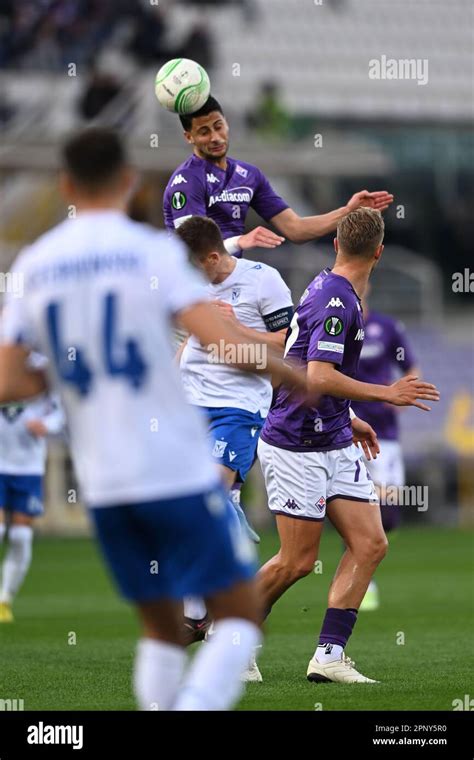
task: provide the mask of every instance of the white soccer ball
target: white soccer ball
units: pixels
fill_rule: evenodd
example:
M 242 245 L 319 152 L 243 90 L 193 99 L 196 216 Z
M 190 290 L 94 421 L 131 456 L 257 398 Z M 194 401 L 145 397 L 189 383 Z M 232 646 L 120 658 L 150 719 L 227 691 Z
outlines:
M 193 60 L 182 58 L 177 58 L 166 62 L 157 73 L 155 80 L 155 94 L 161 105 L 169 111 L 181 114 L 193 113 L 201 108 L 207 100 L 210 94 L 210 82 L 208 74 L 203 67 Z

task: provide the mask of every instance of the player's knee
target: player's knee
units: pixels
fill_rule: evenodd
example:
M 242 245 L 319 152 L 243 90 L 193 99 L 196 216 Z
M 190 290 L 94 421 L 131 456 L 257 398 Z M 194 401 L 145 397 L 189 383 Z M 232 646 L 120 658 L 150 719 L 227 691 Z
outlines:
M 300 556 L 296 562 L 295 562 L 293 570 L 294 574 L 294 580 L 297 580 L 301 578 L 305 577 L 311 573 L 314 568 L 315 558 L 313 553 L 309 554 Z
M 357 547 L 354 547 L 354 552 L 362 563 L 378 565 L 386 555 L 388 547 L 388 543 L 386 535 L 383 534 L 367 538 L 359 543 Z
M 379 563 L 383 560 L 386 555 L 388 548 L 388 542 L 385 534 L 383 534 L 378 536 L 371 539 L 370 546 L 370 550 L 373 562 Z

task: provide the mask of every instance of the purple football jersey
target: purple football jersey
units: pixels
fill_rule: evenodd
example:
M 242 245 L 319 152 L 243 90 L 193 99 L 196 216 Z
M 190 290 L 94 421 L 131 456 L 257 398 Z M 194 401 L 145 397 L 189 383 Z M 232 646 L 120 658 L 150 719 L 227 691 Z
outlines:
M 403 325 L 389 316 L 370 311 L 365 320 L 365 337 L 360 359 L 357 379 L 366 382 L 388 385 L 394 381 L 396 373 L 394 369 L 398 367 L 401 373 L 407 372 L 410 368 L 415 366 L 416 360 L 407 339 Z M 353 402 L 351 405 L 355 413 L 370 424 L 375 430 L 379 438 L 385 440 L 398 440 L 398 412 L 392 405 L 382 402 Z
M 225 171 L 212 163 L 193 154 L 177 168 L 171 177 L 165 190 L 163 204 L 164 221 L 167 228 L 173 230 L 188 217 L 199 215 L 211 218 L 219 227 L 224 239 L 243 234 L 245 230 L 245 220 L 250 207 L 254 209 L 266 222 L 289 206 L 279 195 L 277 195 L 264 175 L 258 168 L 250 164 L 227 157 L 227 167 Z M 239 251 L 236 255 L 240 257 L 243 253 Z
M 349 377 L 355 377 L 364 336 L 363 316 L 359 298 L 348 280 L 325 269 L 313 280 L 302 297 L 293 318 L 286 342 L 286 356 L 304 364 L 314 360 L 334 363 L 338 370 Z M 261 434 L 263 440 L 274 446 L 295 451 L 325 451 L 343 448 L 351 444 L 352 436 L 349 412 L 350 401 L 324 394 L 316 407 L 307 407 L 293 391 L 280 387 Z

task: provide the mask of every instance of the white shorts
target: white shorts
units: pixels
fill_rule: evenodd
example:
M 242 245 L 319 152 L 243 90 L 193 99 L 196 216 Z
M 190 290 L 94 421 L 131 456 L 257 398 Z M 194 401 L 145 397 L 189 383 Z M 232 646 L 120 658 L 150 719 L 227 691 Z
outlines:
M 395 441 L 385 440 L 379 440 L 380 452 L 376 460 L 367 461 L 364 455 L 364 460 L 371 477 L 376 485 L 381 485 L 385 488 L 389 486 L 405 486 L 405 472 L 401 447 L 399 443 Z
M 326 504 L 337 498 L 363 502 L 378 503 L 378 499 L 373 482 L 368 474 L 360 449 L 353 444 L 345 448 L 323 452 L 296 452 L 272 446 L 260 438 L 257 451 L 263 474 L 267 491 L 269 508 L 274 514 L 282 514 L 302 519 L 320 521 L 324 519 L 326 511 Z

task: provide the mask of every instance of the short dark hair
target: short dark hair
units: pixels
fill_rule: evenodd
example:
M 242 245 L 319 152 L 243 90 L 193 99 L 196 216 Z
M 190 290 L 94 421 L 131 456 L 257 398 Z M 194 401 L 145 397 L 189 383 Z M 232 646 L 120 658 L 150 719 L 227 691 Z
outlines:
M 184 130 L 189 131 L 192 129 L 192 119 L 207 115 L 215 111 L 219 112 L 223 117 L 224 114 L 220 104 L 211 94 L 205 104 L 197 111 L 189 114 L 181 114 L 179 117 Z
M 337 239 L 342 253 L 344 254 L 371 257 L 382 242 L 384 235 L 384 222 L 380 211 L 367 207 L 360 207 L 342 218 L 337 227 Z
M 126 152 L 122 141 L 118 133 L 108 128 L 95 127 L 85 129 L 69 138 L 63 146 L 62 156 L 64 167 L 74 181 L 90 192 L 97 192 L 111 183 L 118 175 L 127 162 Z
M 222 254 L 227 254 L 220 230 L 216 223 L 212 220 L 206 217 L 198 216 L 192 216 L 180 225 L 176 231 L 178 235 L 188 247 L 192 259 L 199 261 L 205 260 L 209 253 L 216 251 Z

